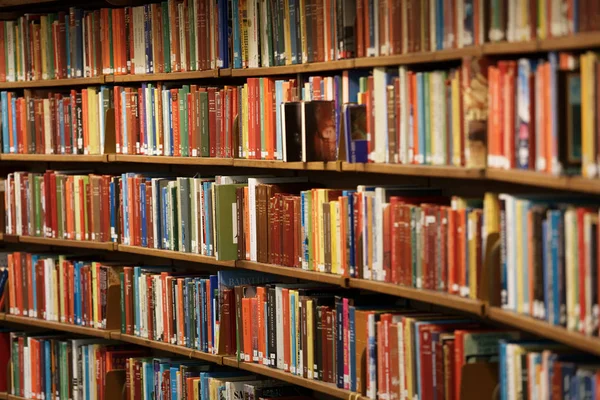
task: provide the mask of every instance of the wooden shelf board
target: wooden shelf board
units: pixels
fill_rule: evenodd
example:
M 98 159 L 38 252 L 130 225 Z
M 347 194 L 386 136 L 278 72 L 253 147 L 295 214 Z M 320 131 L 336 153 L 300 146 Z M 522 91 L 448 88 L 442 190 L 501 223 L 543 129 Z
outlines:
M 103 163 L 108 161 L 108 154 L 100 155 L 64 155 L 56 154 L 58 155 L 35 154 L 0 154 L 0 161 L 27 161 L 31 162 L 35 161 L 40 162 L 85 162 L 90 163 L 94 162 L 99 163 Z
M 600 32 L 586 32 L 584 33 L 579 33 L 575 35 L 539 40 L 538 43 L 539 50 L 543 51 L 562 50 L 588 49 L 600 47 Z
M 519 54 L 530 53 L 539 51 L 538 48 L 538 41 L 516 42 L 511 42 L 501 41 L 503 42 L 486 43 L 483 45 L 482 52 L 485 55 L 504 55 Z
M 297 268 L 260 263 L 242 260 L 238 260 L 236 263 L 236 267 L 246 269 L 267 273 L 300 279 L 336 285 L 344 287 L 346 278 L 342 276 L 333 274 L 321 273 L 313 271 L 309 271 Z
M 222 166 L 231 166 L 234 164 L 232 158 L 219 158 L 197 157 L 181 157 L 159 156 L 131 155 L 112 154 L 108 157 L 110 162 L 133 163 L 158 164 L 183 165 L 199 165 Z
M 0 321 L 4 321 L 6 318 L 6 313 L 2 312 L 0 312 Z
M 336 71 L 355 68 L 355 59 L 347 59 L 327 62 L 323 62 L 300 64 L 282 66 L 251 68 L 231 69 L 231 76 L 236 77 L 259 77 L 277 75 L 289 75 L 303 73 L 319 72 L 332 71 Z
M 9 396 L 6 392 L 0 392 L 0 400 L 7 399 L 8 399 L 8 395 Z
M 193 349 L 185 347 L 157 341 L 147 339 L 114 331 L 111 335 L 111 338 L 142 346 L 169 352 L 185 356 L 191 358 L 200 359 L 222 365 L 223 356 L 206 353 Z
M 499 323 L 526 331 L 538 336 L 550 339 L 567 345 L 577 349 L 597 355 L 600 355 L 600 338 L 587 336 L 577 332 L 570 331 L 563 327 L 559 326 L 554 326 L 542 320 L 538 320 L 526 315 L 522 315 L 512 311 L 504 310 L 498 307 L 487 307 L 486 312 L 488 319 Z
M 304 169 L 304 162 L 286 162 L 275 160 L 266 160 L 244 159 L 233 159 L 233 166 L 237 167 L 252 168 L 260 168 L 281 169 L 300 170 Z
M 118 244 L 118 251 L 120 252 L 165 258 L 176 260 L 186 261 L 227 267 L 235 267 L 235 260 L 219 261 L 214 257 L 204 256 L 198 254 L 167 250 L 154 249 L 137 246 L 122 245 Z
M 484 305 L 483 301 L 471 299 L 436 291 L 412 288 L 389 283 L 354 278 L 350 278 L 348 282 L 348 287 L 376 292 L 437 305 L 469 313 L 474 315 L 483 316 L 484 312 Z
M 400 175 L 451 178 L 474 179 L 481 179 L 484 175 L 483 169 L 448 166 L 415 165 L 401 164 L 365 163 L 357 163 L 353 164 L 344 162 L 342 165 L 342 171 L 347 171 L 373 173 Z
M 366 68 L 390 66 L 395 66 L 426 63 L 459 60 L 468 55 L 477 55 L 481 53 L 481 48 L 477 46 L 460 49 L 450 49 L 433 52 L 422 52 L 376 57 L 367 57 L 355 59 L 355 68 Z
M 326 394 L 333 397 L 341 399 L 348 399 L 354 393 L 339 388 L 333 384 L 310 379 L 303 378 L 284 371 L 257 364 L 242 362 L 238 363 L 235 357 L 224 357 L 223 364 L 235 367 L 243 370 L 280 380 L 295 385 L 304 387 L 311 390 Z
M 486 177 L 493 180 L 517 184 L 529 185 L 538 187 L 596 194 L 600 194 L 600 179 L 591 179 L 578 176 L 557 176 L 545 173 L 527 170 L 505 170 L 488 168 L 485 173 Z
M 62 79 L 42 80 L 18 82 L 0 82 L 0 89 L 13 89 L 34 88 L 57 87 L 85 86 L 94 85 L 101 85 L 105 83 L 105 76 L 99 76 L 97 77 L 84 78 Z
M 111 77 L 113 82 L 117 83 L 138 82 L 151 82 L 164 81 L 187 80 L 213 78 L 217 78 L 219 75 L 219 70 L 215 69 L 216 70 L 195 71 L 168 73 L 142 74 L 120 75 L 115 75 Z
M 25 236 L 19 236 L 19 243 L 28 243 L 52 246 L 70 247 L 79 248 L 91 249 L 98 250 L 107 250 L 111 251 L 115 249 L 115 243 L 111 242 L 100 242 L 80 240 L 74 240 L 56 239 L 39 237 Z
M 19 241 L 19 236 L 15 235 L 6 234 L 2 234 L 2 241 L 6 243 L 18 243 Z
M 9 322 L 23 325 L 32 326 L 68 332 L 109 339 L 111 336 L 111 331 L 100 329 L 56 322 L 48 321 L 41 319 L 18 316 L 7 314 L 5 318 L 6 322 Z

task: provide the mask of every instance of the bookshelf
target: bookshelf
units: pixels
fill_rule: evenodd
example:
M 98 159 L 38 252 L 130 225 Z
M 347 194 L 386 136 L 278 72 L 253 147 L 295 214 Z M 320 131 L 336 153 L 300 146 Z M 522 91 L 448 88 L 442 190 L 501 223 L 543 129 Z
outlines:
M 154 169 L 159 172 L 178 166 L 202 173 L 202 168 L 222 169 L 237 174 L 245 174 L 247 169 L 256 169 L 265 174 L 298 176 L 327 176 L 345 183 L 354 179 L 385 181 L 394 183 L 394 177 L 414 177 L 431 178 L 427 182 L 445 181 L 442 186 L 450 188 L 456 184 L 471 188 L 501 186 L 510 192 L 525 189 L 559 191 L 593 195 L 600 195 L 600 179 L 590 179 L 579 176 L 558 176 L 527 170 L 510 170 L 430 165 L 332 162 L 291 162 L 230 158 L 175 157 L 115 154 L 111 142 L 109 154 L 94 155 L 0 154 L 0 166 L 8 170 L 20 163 L 62 163 L 93 168 L 98 172 L 105 168 L 113 173 L 132 170 L 136 165 L 143 165 L 146 170 Z M 292 77 L 304 84 L 303 75 L 316 74 L 332 75 L 346 70 L 409 66 L 415 69 L 431 70 L 439 66 L 457 65 L 466 57 L 486 57 L 492 60 L 510 59 L 552 51 L 577 51 L 600 47 L 600 32 L 587 32 L 568 36 L 512 43 L 506 42 L 489 43 L 457 49 L 374 57 L 351 58 L 333 61 L 257 68 L 218 68 L 200 71 L 145 74 L 108 74 L 88 78 L 39 80 L 23 82 L 0 82 L 0 90 L 50 90 L 65 91 L 70 87 L 107 85 L 138 86 L 143 83 L 160 82 L 223 86 L 243 82 L 248 78 L 271 77 Z M 0 234 L 0 240 L 9 248 L 12 243 L 89 250 L 93 252 L 111 252 L 111 258 L 128 255 L 146 256 L 166 260 L 213 266 L 220 269 L 246 270 L 332 285 L 336 287 L 360 290 L 407 299 L 424 305 L 430 309 L 444 309 L 460 315 L 465 314 L 488 324 L 513 328 L 562 343 L 585 352 L 600 356 L 600 339 L 587 336 L 491 305 L 486 299 L 471 299 L 432 290 L 419 289 L 382 282 L 245 260 L 217 261 L 215 257 L 108 242 L 78 241 Z M 352 400 L 367 398 L 331 384 L 304 378 L 276 369 L 252 363 L 239 362 L 236 357 L 210 354 L 193 349 L 125 334 L 115 330 L 102 330 L 0 313 L 0 321 L 16 324 L 120 341 L 234 368 L 301 386 L 336 398 Z M 25 4 L 8 0 L 0 3 L 0 7 Z M 114 111 L 106 124 L 114 128 Z M 21 398 L 0 392 L 0 398 Z M 40 3 L 53 0 L 38 0 L 25 3 Z

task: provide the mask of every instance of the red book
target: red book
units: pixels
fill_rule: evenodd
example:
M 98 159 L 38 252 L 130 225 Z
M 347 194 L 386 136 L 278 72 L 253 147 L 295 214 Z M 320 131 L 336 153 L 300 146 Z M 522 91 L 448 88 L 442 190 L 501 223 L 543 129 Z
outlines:
M 460 399 L 460 384 L 463 361 L 464 357 L 463 331 L 455 331 L 454 348 L 454 363 L 450 363 L 454 365 L 453 371 L 454 391 L 455 399 Z
M 180 113 L 175 111 L 179 109 L 179 103 L 178 98 L 179 94 L 177 89 L 171 89 L 171 104 L 173 112 L 172 113 L 173 142 L 173 156 L 180 157 L 181 155 L 181 139 L 179 115 Z
M 25 271 L 26 275 L 25 280 L 27 288 L 27 303 L 28 307 L 24 310 L 28 312 L 24 314 L 30 317 L 34 317 L 33 313 L 34 307 L 33 296 L 35 288 L 33 288 L 32 280 L 33 278 L 32 274 L 35 273 L 35 266 L 32 266 L 32 262 L 31 255 L 28 253 L 24 254 L 25 262 Z
M 393 399 L 401 399 L 399 379 L 399 358 L 398 339 L 400 334 L 398 324 L 394 323 L 391 323 L 388 328 L 389 356 L 389 360 L 390 364 L 389 369 L 389 376 L 386 385 L 388 389 L 388 398 Z
M 32 266 L 36 275 L 36 287 L 32 288 L 31 292 L 35 291 L 37 300 L 36 309 L 37 315 L 29 315 L 32 317 L 36 317 L 40 319 L 45 319 L 50 320 L 50 316 L 46 315 L 45 292 L 45 270 L 44 261 L 40 260 L 36 264 Z M 28 264 L 32 262 L 28 254 Z
M 0 376 L 7 377 L 8 367 L 11 360 L 11 346 L 10 333 L 6 332 L 2 332 L 0 335 Z M 0 379 L 0 392 L 8 392 L 7 379 Z

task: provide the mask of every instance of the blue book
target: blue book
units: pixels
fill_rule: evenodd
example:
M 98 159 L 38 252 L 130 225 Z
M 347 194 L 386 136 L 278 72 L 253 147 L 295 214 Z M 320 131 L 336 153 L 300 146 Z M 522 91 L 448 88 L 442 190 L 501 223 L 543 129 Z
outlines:
M 123 221 L 123 233 L 122 235 L 125 240 L 125 244 L 130 245 L 129 228 L 129 223 L 128 212 L 129 208 L 128 199 L 129 196 L 123 195 L 128 193 L 128 178 L 127 180 L 129 174 L 125 173 L 121 175 L 122 194 L 121 197 L 123 208 L 123 214 L 121 217 Z
M 499 392 L 500 400 L 508 400 L 508 384 L 507 355 L 507 348 L 508 344 L 506 340 L 501 340 L 499 343 L 499 357 L 498 361 L 499 367 Z
M 139 305 L 140 307 L 139 301 L 135 301 L 133 306 L 134 326 L 134 334 L 138 337 L 140 334 L 140 314 Z M 139 299 L 139 279 L 141 275 L 141 267 L 134 267 L 133 272 L 133 299 Z
M 557 174 L 561 173 L 564 166 L 560 165 L 558 158 L 558 149 L 559 145 L 558 130 L 558 112 L 552 112 L 550 117 L 552 121 L 551 138 L 553 152 L 551 160 L 546 160 L 547 163 L 550 163 L 552 173 Z M 549 52 L 548 59 L 550 67 L 550 104 L 551 110 L 558 110 L 557 76 L 558 74 L 558 56 L 556 52 Z
M 171 395 L 171 399 L 176 399 L 180 398 L 178 395 L 177 374 L 180 368 L 176 367 L 170 367 L 170 378 L 171 382 L 170 383 Z
M 199 376 L 200 378 L 200 395 L 201 399 L 210 399 L 209 393 L 208 380 L 210 378 L 228 378 L 233 377 L 244 376 L 248 374 L 247 372 L 243 371 L 221 371 L 219 372 L 200 372 Z M 172 397 L 173 399 L 176 397 Z
M 154 73 L 153 62 L 152 50 L 151 23 L 151 12 L 150 5 L 146 4 L 144 7 L 144 27 L 145 61 L 145 73 Z
M 307 214 L 308 204 L 307 196 L 311 196 L 311 191 L 301 191 L 301 226 L 303 234 L 302 241 L 302 267 L 304 268 L 308 267 L 309 259 L 309 235 L 303 233 L 307 232 L 308 228 Z
M 416 74 L 417 88 L 417 97 L 418 109 L 415 114 L 415 118 L 418 118 L 418 148 L 416 152 L 416 159 L 418 164 L 425 164 L 427 160 L 425 159 L 426 151 L 426 144 L 427 142 L 425 126 L 425 107 L 424 84 L 424 73 L 420 72 Z
M 117 211 L 118 213 L 117 204 L 117 198 L 116 187 L 115 182 L 111 179 L 109 186 L 110 218 L 110 240 L 113 242 L 117 242 L 118 238 L 116 232 L 118 232 L 117 228 Z
M 201 327 L 202 323 L 201 316 L 200 303 L 201 305 L 200 296 L 201 291 L 200 286 L 200 278 L 195 278 L 193 283 L 194 287 L 194 309 L 193 311 L 195 315 L 195 325 L 193 328 L 195 332 L 195 341 L 191 347 L 201 351 L 200 343 L 201 333 Z
M 9 270 L 5 269 L 1 271 L 0 272 L 0 297 L 1 299 L 5 289 L 5 288 L 8 277 L 8 271 Z
M 435 18 L 436 28 L 436 43 L 435 50 L 442 50 L 444 47 L 444 0 L 436 0 L 436 14 Z M 453 153 L 448 153 L 451 154 Z
M 464 0 L 464 4 L 463 27 L 463 37 L 457 39 L 462 41 L 464 46 L 469 46 L 474 45 L 474 11 L 473 0 Z
M 83 365 L 82 370 L 83 374 L 82 378 L 84 390 L 83 392 L 84 396 L 84 399 L 90 399 L 90 369 L 89 354 L 90 352 L 89 345 L 81 345 L 83 356 Z
M 550 249 L 549 266 L 551 279 L 549 283 L 552 287 L 545 289 L 551 291 L 551 301 L 547 304 L 549 317 L 548 322 L 554 325 L 562 325 L 566 323 L 566 317 L 562 311 L 563 306 L 566 302 L 565 291 L 564 262 L 559 256 L 563 250 L 560 247 L 564 245 L 562 239 L 563 233 L 564 221 L 563 212 L 559 210 L 549 210 L 547 219 L 548 223 L 547 234 L 549 241 Z
M 350 362 L 349 366 L 350 374 L 350 389 L 352 392 L 356 392 L 356 353 L 356 339 L 355 316 L 356 307 L 350 305 L 349 310 L 349 348 Z
M 43 365 L 45 369 L 45 399 L 50 399 L 52 395 L 52 378 L 53 378 L 51 370 L 51 350 L 52 344 L 50 340 L 43 340 L 44 348 L 44 361 L 40 364 Z
M 154 367 L 152 362 L 147 361 L 143 363 L 144 372 L 143 370 L 144 375 L 143 379 L 144 385 L 144 399 L 154 399 L 154 380 L 152 379 L 154 375 Z
M 517 82 L 518 98 L 517 96 L 518 103 L 516 143 L 517 150 L 516 153 L 516 162 L 517 168 L 524 169 L 529 169 L 529 146 L 531 133 L 530 128 L 532 120 L 535 116 L 530 114 L 530 77 L 532 73 L 532 65 L 529 59 L 523 58 L 518 61 L 518 75 Z
M 218 313 L 218 300 L 219 302 L 218 293 L 218 286 L 219 288 L 218 276 L 212 274 L 209 279 L 209 284 L 210 292 L 208 297 L 210 302 L 211 308 L 211 313 L 210 317 L 212 322 L 211 324 L 212 332 L 212 343 L 209 343 L 209 349 L 212 353 L 216 353 L 216 348 L 212 347 L 216 345 L 216 324 Z
M 367 116 L 366 105 L 350 104 L 343 104 L 344 129 L 345 141 L 346 161 L 352 163 L 364 163 L 368 162 L 368 149 L 367 126 Z
M 83 53 L 82 55 L 83 47 L 83 34 L 82 30 L 83 20 L 83 10 L 76 8 L 71 12 L 74 12 L 75 19 L 74 30 L 74 38 L 72 38 L 75 42 L 75 60 L 71 60 L 71 66 L 73 70 L 74 67 L 74 74 L 72 70 L 73 77 L 80 78 L 78 77 L 83 77 Z
M 151 108 L 150 112 L 151 116 L 150 120 L 151 126 L 149 138 L 151 141 L 151 148 L 149 145 L 149 155 L 158 155 L 157 137 L 157 133 L 158 129 L 156 125 L 156 114 L 155 105 L 157 100 L 156 95 L 155 88 L 150 85 L 151 90 L 150 91 L 150 100 Z
M 147 182 L 142 182 L 140 186 L 140 200 L 141 234 L 141 246 L 146 248 L 148 244 L 147 239 L 147 234 L 148 234 L 147 230 L 146 199 L 146 186 Z
M 8 111 L 8 92 L 2 91 L 0 94 L 1 107 L 2 113 L 2 152 L 6 154 L 10 152 L 9 130 Z
M 167 91 L 168 104 L 169 116 L 168 123 L 169 121 L 169 140 L 170 146 L 168 155 L 172 156 L 174 153 L 174 130 L 172 122 L 173 120 L 173 110 L 170 91 Z
M 347 241 L 346 246 L 347 255 L 349 272 L 349 277 L 358 277 L 358 272 L 356 267 L 355 256 L 356 249 L 355 248 L 355 235 L 354 229 L 348 229 Z M 353 227 L 354 209 L 354 198 L 353 194 L 357 191 L 353 190 L 343 190 L 343 196 L 348 197 L 348 215 L 344 217 L 347 219 L 347 227 Z
M 543 306 L 544 310 L 543 314 L 546 320 L 549 321 L 549 310 L 551 306 L 552 294 L 552 286 L 553 284 L 551 272 L 549 269 L 549 260 L 548 253 L 550 245 L 550 241 L 548 239 L 548 220 L 546 219 L 542 221 L 542 237 L 541 241 L 542 247 L 542 266 L 543 276 L 544 298 Z
M 16 98 L 12 96 L 11 103 L 10 107 L 11 106 L 13 118 L 12 121 L 11 132 L 13 140 L 15 147 L 13 150 L 11 147 L 11 152 L 16 152 L 18 147 L 17 132 L 17 119 L 15 116 L 17 115 L 16 110 Z
M 368 38 L 367 46 L 365 46 L 367 49 L 367 56 L 374 56 L 378 54 L 378 49 L 376 49 L 376 43 L 375 39 L 376 35 L 375 28 L 377 23 L 375 20 L 377 13 L 378 2 L 375 0 L 367 0 L 368 13 L 369 23 L 369 31 L 365 33 Z
M 220 37 L 219 42 L 219 65 L 216 66 L 219 68 L 229 68 L 229 39 L 230 35 L 229 28 L 229 13 L 228 8 L 229 0 L 218 0 L 219 33 Z
M 232 0 L 232 25 L 233 47 L 233 68 L 242 68 L 242 61 L 241 40 L 240 31 L 239 6 L 239 0 Z
M 201 278 L 200 289 L 201 302 L 202 322 L 201 327 L 202 333 L 201 350 L 204 352 L 208 352 L 208 305 L 206 299 L 206 280 Z

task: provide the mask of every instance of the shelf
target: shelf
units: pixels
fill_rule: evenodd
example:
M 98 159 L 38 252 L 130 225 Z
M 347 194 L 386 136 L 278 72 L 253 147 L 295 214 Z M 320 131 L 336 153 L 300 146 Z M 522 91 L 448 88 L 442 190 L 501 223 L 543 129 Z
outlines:
M 367 57 L 355 59 L 354 68 L 364 68 L 390 66 L 395 66 L 415 64 L 440 62 L 447 61 L 455 61 L 460 60 L 466 56 L 473 56 L 482 54 L 480 45 L 459 49 L 449 49 L 431 52 L 424 52 L 410 53 L 395 55 L 375 57 Z
M 488 179 L 516 184 L 529 185 L 538 187 L 596 194 L 600 194 L 600 179 L 591 179 L 578 176 L 557 176 L 545 173 L 527 170 L 510 170 L 494 169 L 488 168 L 486 171 L 486 176 Z
M 178 80 L 191 80 L 198 79 L 215 78 L 219 77 L 219 72 L 218 68 L 213 70 L 166 73 L 142 74 L 118 75 L 112 75 L 107 78 L 108 82 L 120 83 L 139 82 L 175 81 Z
M 535 319 L 529 316 L 520 314 L 510 311 L 504 310 L 498 307 L 487 307 L 486 312 L 489 320 L 529 332 L 532 334 L 559 342 L 580 350 L 598 355 L 600 355 L 600 338 L 596 337 L 587 336 L 578 332 L 570 331 L 563 327 L 551 325 L 545 321 Z
M 5 321 L 6 319 L 6 313 L 2 312 L 0 312 L 0 321 Z
M 19 236 L 18 243 L 27 243 L 54 246 L 81 248 L 99 250 L 107 250 L 111 251 L 115 249 L 116 244 L 112 242 L 100 242 L 80 240 L 74 240 L 58 239 L 38 237 L 26 236 Z
M 355 68 L 355 59 L 348 59 L 346 60 L 340 60 L 325 62 L 321 62 L 290 65 L 269 67 L 249 68 L 231 69 L 231 77 L 260 77 L 276 75 L 290 75 L 294 74 L 318 72 L 337 71 Z
M 1 234 L 2 241 L 5 243 L 18 243 L 19 241 L 19 236 L 15 235 L 3 234 Z
M 341 171 L 342 162 L 303 162 L 299 161 L 295 162 L 286 162 L 275 160 L 236 159 L 235 159 L 233 161 L 233 166 L 237 167 L 252 168 L 282 169 L 297 170 L 328 171 Z
M 484 302 L 477 300 L 461 297 L 457 295 L 453 295 L 443 292 L 407 287 L 389 283 L 353 278 L 349 278 L 348 287 L 370 291 L 395 296 L 445 307 L 480 316 L 484 316 Z
M 275 368 L 272 368 L 258 364 L 242 362 L 238 362 L 236 357 L 223 357 L 223 364 L 229 366 L 286 382 L 295 385 L 304 387 L 311 390 L 326 394 L 333 397 L 341 399 L 350 399 L 355 398 L 357 394 L 349 391 L 341 389 L 333 384 L 311 379 L 303 378 Z
M 110 334 L 112 339 L 119 340 L 130 343 L 159 350 L 165 351 L 185 356 L 191 358 L 200 359 L 222 365 L 223 356 L 211 354 L 199 351 L 195 349 L 147 339 L 114 331 Z
M 108 339 L 111 337 L 111 331 L 94 328 L 49 321 L 41 319 L 17 316 L 6 314 L 5 317 L 5 321 L 18 324 L 30 326 L 34 326 L 43 328 L 80 334 Z
M 239 260 L 235 263 L 237 268 L 252 270 L 267 273 L 283 276 L 312 281 L 345 287 L 346 278 L 342 276 L 334 274 L 322 273 L 313 271 L 309 271 L 299 268 L 274 265 L 243 260 Z
M 188 253 L 176 251 L 148 248 L 137 246 L 122 245 L 118 244 L 118 251 L 120 252 L 150 256 L 197 263 L 208 264 L 219 266 L 230 267 L 235 267 L 235 261 L 231 260 L 223 261 L 218 261 L 215 257 L 211 257 L 192 253 Z
M 65 155 L 59 154 L 55 155 L 41 154 L 0 154 L 0 161 L 45 162 L 75 162 L 98 163 L 104 163 L 108 161 L 108 154 L 98 155 Z
M 112 154 L 109 157 L 109 162 L 122 163 L 133 163 L 156 164 L 185 165 L 196 165 L 219 166 L 233 166 L 235 161 L 231 158 L 221 158 L 199 157 L 183 157 L 161 156 L 129 155 Z
M 415 165 L 405 164 L 368 163 L 348 163 L 344 162 L 342 165 L 342 171 L 362 172 L 369 173 L 387 174 L 411 176 L 438 177 L 447 178 L 476 179 L 480 179 L 484 177 L 484 171 L 483 169 L 448 166 Z
M 9 396 L 6 392 L 0 392 L 0 400 L 7 399 L 8 399 L 8 395 Z
M 58 87 L 86 86 L 95 85 L 103 85 L 106 81 L 105 76 L 101 74 L 101 76 L 85 78 L 60 79 L 42 80 L 15 82 L 0 82 L 0 89 L 16 89 L 35 88 Z

